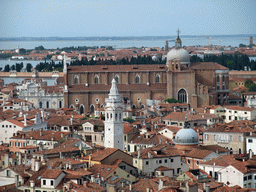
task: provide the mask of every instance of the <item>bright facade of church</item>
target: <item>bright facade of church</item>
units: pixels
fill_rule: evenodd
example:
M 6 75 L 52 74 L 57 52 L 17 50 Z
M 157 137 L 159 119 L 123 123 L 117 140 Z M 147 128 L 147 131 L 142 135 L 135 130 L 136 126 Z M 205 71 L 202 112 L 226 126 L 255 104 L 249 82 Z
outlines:
M 101 65 L 79 66 L 64 66 L 65 89 L 64 93 L 65 101 L 65 107 L 76 107 L 82 113 L 92 111 L 97 107 L 105 106 L 105 100 L 108 96 L 112 79 L 115 78 L 121 99 L 130 102 L 132 108 L 142 108 L 146 106 L 147 99 L 156 100 L 163 100 L 167 98 L 174 98 L 184 103 L 190 103 L 192 108 L 196 108 L 205 105 L 211 105 L 226 104 L 228 99 L 229 89 L 229 79 L 228 75 L 229 69 L 216 63 L 206 62 L 190 63 L 189 53 L 182 47 L 181 39 L 178 37 L 175 42 L 175 48 L 171 49 L 167 54 L 167 60 L 166 64 L 144 65 Z

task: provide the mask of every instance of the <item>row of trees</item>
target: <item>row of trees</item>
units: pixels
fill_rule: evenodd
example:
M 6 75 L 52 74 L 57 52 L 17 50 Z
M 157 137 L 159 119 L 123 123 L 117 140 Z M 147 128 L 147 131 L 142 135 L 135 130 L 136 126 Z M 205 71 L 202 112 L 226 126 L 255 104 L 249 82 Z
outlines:
M 256 63 L 254 60 L 250 61 L 248 56 L 246 55 L 225 55 L 223 54 L 219 56 L 211 55 L 206 55 L 202 60 L 200 57 L 196 56 L 192 56 L 191 58 L 191 62 L 215 62 L 226 67 L 227 67 L 232 70 L 244 70 L 246 66 L 247 69 L 256 70 Z M 95 65 L 116 65 L 149 64 L 165 64 L 167 60 L 162 60 L 161 56 L 156 60 L 152 60 L 152 56 L 139 56 L 136 58 L 132 57 L 131 59 L 126 58 L 118 59 L 115 61 L 111 59 L 112 60 L 100 60 L 102 59 L 97 60 L 93 58 L 89 59 L 85 58 L 80 61 L 78 60 L 72 61 L 70 62 L 70 66 L 74 66 Z M 52 71 L 54 70 L 63 71 L 63 61 L 58 61 L 60 62 L 56 63 L 53 61 L 47 62 L 45 58 L 45 61 L 38 64 L 35 67 L 37 71 Z M 15 70 L 19 72 L 23 68 L 23 64 L 22 62 L 12 66 L 6 65 L 3 71 L 7 72 L 11 70 Z M 32 67 L 31 64 L 28 63 L 26 67 L 27 71 L 30 72 Z
M 227 67 L 231 70 L 244 70 L 246 66 L 247 69 L 256 70 L 256 63 L 254 60 L 250 61 L 249 57 L 246 55 L 240 55 L 234 54 L 236 55 L 229 55 L 223 54 L 219 56 L 213 55 L 205 55 L 203 59 L 202 59 L 197 56 L 192 56 L 191 58 L 191 62 L 203 62 L 201 61 L 208 62 L 214 62 L 218 63 L 223 66 Z

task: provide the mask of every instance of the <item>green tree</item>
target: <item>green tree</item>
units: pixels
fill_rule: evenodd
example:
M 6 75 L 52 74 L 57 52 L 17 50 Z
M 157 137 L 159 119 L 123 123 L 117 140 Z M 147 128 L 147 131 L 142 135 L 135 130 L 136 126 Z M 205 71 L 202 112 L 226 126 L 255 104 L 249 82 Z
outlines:
M 254 84 L 252 80 L 250 79 L 246 79 L 244 83 L 245 87 L 250 88 L 248 87 L 252 84 Z
M 235 69 L 235 65 L 234 61 L 230 60 L 227 62 L 227 67 L 230 69 Z
M 20 50 L 19 48 L 19 52 L 21 55 L 25 55 L 26 53 L 26 49 L 22 48 Z
M 31 68 L 32 70 L 32 65 L 29 63 L 28 62 L 26 68 L 27 72 L 32 72 L 32 71 Z
M 135 122 L 135 120 L 131 118 L 124 118 L 123 121 L 131 123 Z
M 249 85 L 249 86 L 248 89 L 249 87 L 248 91 L 251 92 L 255 92 L 256 90 L 256 84 L 252 83 L 254 84 Z
M 182 103 L 174 98 L 167 98 L 169 99 L 165 99 L 164 101 L 170 103 Z
M 10 71 L 10 67 L 8 63 L 6 66 L 5 64 L 4 72 L 9 72 Z
M 45 49 L 42 45 L 34 48 L 36 49 L 34 50 L 44 50 Z

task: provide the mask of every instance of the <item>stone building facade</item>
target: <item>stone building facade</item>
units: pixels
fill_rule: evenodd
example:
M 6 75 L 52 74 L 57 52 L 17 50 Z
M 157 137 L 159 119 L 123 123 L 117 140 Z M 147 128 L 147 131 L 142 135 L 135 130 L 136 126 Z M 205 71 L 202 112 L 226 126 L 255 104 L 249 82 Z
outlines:
M 65 101 L 65 107 L 75 107 L 82 113 L 93 111 L 97 105 L 101 107 L 105 105 L 105 99 L 108 95 L 112 79 L 115 78 L 120 95 L 124 100 L 128 100 L 132 108 L 140 108 L 146 105 L 147 99 L 156 100 L 163 100 L 167 98 L 174 98 L 179 100 L 184 103 L 190 103 L 192 108 L 196 108 L 205 105 L 226 104 L 228 99 L 229 87 L 228 68 L 222 66 L 216 63 L 208 63 L 204 62 L 194 63 L 190 63 L 189 53 L 185 49 L 181 47 L 181 41 L 178 36 L 175 43 L 175 47 L 167 53 L 167 60 L 166 64 L 130 65 L 102 65 L 80 66 L 66 66 L 66 62 L 64 62 L 64 75 L 65 89 L 64 93 Z

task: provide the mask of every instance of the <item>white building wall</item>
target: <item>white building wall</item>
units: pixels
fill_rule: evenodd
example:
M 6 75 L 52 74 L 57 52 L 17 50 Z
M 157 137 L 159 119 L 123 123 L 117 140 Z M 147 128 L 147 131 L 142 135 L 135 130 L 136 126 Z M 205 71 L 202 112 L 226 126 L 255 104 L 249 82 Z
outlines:
M 22 131 L 23 128 L 16 125 L 7 121 L 4 121 L 0 122 L 0 141 L 3 141 L 5 143 L 9 143 L 9 138 L 13 136 L 13 134 L 19 131 Z

